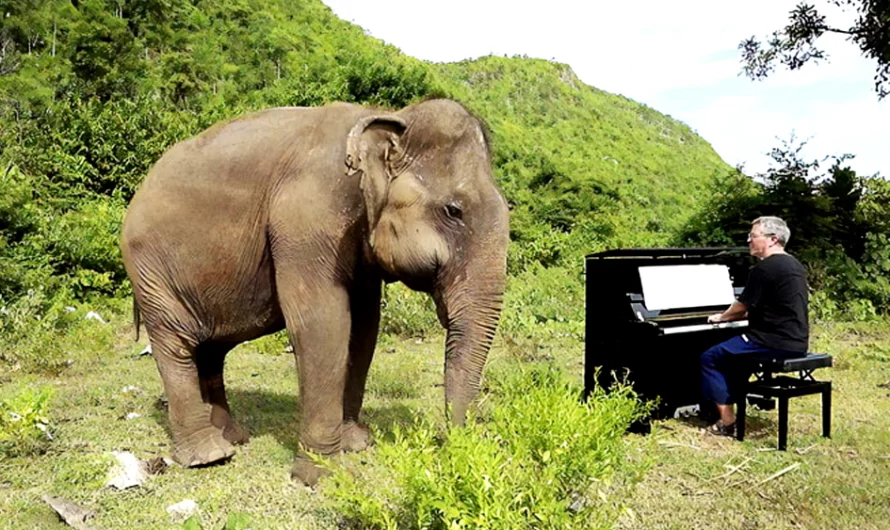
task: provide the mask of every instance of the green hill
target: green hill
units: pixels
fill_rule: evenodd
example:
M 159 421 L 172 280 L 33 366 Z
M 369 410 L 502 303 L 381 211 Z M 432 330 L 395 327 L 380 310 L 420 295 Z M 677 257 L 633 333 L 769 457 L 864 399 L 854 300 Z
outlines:
M 679 230 L 707 192 L 712 177 L 730 169 L 704 140 L 692 132 L 688 127 L 644 105 L 583 84 L 567 65 L 532 59 L 487 57 L 478 60 L 434 66 L 435 77 L 446 93 L 466 103 L 483 117 L 494 131 L 497 175 L 514 207 L 514 241 L 532 241 L 567 232 L 563 249 L 572 257 L 607 246 L 623 246 L 665 244 L 666 236 Z
M 643 105 L 584 85 L 566 65 L 531 59 L 490 57 L 450 64 L 429 64 L 405 55 L 337 17 L 318 0 L 148 0 L 127 4 L 106 0 L 38 0 L 6 6 L 0 40 L 0 246 L 0 296 L 9 301 L 40 285 L 81 299 L 129 292 L 115 242 L 124 207 L 148 168 L 166 148 L 219 120 L 260 108 L 281 105 L 318 105 L 338 100 L 395 108 L 431 96 L 448 96 L 463 102 L 489 124 L 493 138 L 497 178 L 513 207 L 510 270 L 514 276 L 539 265 L 580 270 L 580 255 L 605 247 L 664 244 L 688 220 L 706 194 L 711 177 L 729 169 L 705 142 L 682 124 Z

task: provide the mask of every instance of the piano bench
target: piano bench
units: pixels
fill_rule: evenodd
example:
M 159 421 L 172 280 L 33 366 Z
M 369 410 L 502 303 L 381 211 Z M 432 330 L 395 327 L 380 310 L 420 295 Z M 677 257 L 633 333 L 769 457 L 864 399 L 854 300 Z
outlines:
M 832 366 L 832 357 L 826 354 L 810 353 L 803 357 L 787 359 L 764 356 L 746 358 L 747 368 L 757 379 L 747 382 L 744 392 L 744 398 L 739 400 L 737 407 L 736 436 L 740 441 L 745 438 L 746 402 L 761 403 L 778 399 L 778 449 L 784 451 L 787 447 L 788 415 L 788 402 L 790 398 L 816 394 L 822 394 L 822 435 L 830 438 L 831 408 L 831 395 L 832 387 L 830 381 L 818 381 L 812 375 L 815 370 Z M 794 373 L 798 376 L 776 375 Z

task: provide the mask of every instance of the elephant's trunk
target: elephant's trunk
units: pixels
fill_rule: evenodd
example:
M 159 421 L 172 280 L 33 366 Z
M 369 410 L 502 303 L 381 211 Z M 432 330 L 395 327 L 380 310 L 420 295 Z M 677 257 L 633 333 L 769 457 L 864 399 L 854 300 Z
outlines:
M 467 409 L 478 393 L 483 369 L 496 331 L 502 307 L 505 282 L 505 247 L 503 255 L 480 262 L 462 272 L 437 302 L 440 318 L 447 331 L 445 358 L 445 387 L 446 411 L 450 410 L 450 418 L 456 425 L 462 425 L 466 418 Z

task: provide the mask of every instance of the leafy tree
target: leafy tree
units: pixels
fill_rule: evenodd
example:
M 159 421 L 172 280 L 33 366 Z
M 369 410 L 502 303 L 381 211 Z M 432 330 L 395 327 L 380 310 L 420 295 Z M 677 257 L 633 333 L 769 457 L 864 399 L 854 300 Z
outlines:
M 807 142 L 799 143 L 793 138 L 770 152 L 775 165 L 765 172 L 751 178 L 738 171 L 716 179 L 714 183 L 715 193 L 706 206 L 692 218 L 674 244 L 737 245 L 743 242 L 752 220 L 762 215 L 775 215 L 787 220 L 792 232 L 789 248 L 809 269 L 811 287 L 825 290 L 832 299 L 874 314 L 877 308 L 885 309 L 890 298 L 890 249 L 884 246 L 890 236 L 890 188 L 879 176 L 862 178 L 846 163 L 852 156 L 827 157 L 822 160 L 804 160 L 800 154 Z M 821 169 L 830 160 L 827 171 Z
M 791 70 L 799 69 L 809 62 L 828 58 L 825 51 L 816 44 L 824 34 L 837 34 L 844 35 L 859 48 L 864 56 L 875 61 L 877 66 L 874 82 L 879 99 L 883 99 L 890 91 L 890 3 L 885 0 L 828 0 L 828 2 L 846 12 L 855 12 L 855 21 L 847 27 L 839 27 L 829 23 L 826 16 L 812 4 L 802 1 L 790 13 L 787 27 L 776 31 L 764 42 L 753 36 L 742 41 L 739 46 L 742 53 L 744 73 L 753 79 L 763 79 L 773 72 L 777 63 Z
M 85 0 L 79 4 L 80 19 L 71 27 L 69 58 L 74 73 L 84 85 L 83 91 L 106 101 L 117 95 L 130 96 L 136 94 L 136 79 L 142 76 L 142 62 L 137 44 L 126 22 L 110 11 L 103 0 Z

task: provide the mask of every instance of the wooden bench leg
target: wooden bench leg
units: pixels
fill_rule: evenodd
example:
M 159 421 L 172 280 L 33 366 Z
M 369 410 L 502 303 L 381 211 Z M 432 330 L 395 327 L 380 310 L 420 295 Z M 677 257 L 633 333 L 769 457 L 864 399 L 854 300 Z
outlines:
M 778 435 L 778 449 L 784 452 L 787 448 L 788 420 L 788 397 L 779 397 L 778 416 L 779 423 L 778 428 L 779 430 Z
M 831 382 L 827 382 L 827 388 L 822 393 L 822 433 L 823 437 L 830 438 L 831 422 Z

